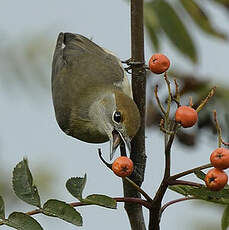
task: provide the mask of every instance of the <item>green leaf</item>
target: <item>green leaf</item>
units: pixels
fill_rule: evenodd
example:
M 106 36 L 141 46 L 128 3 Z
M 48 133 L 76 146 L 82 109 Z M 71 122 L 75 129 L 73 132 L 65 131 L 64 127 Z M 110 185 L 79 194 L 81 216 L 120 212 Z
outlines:
M 70 194 L 76 198 L 81 201 L 83 200 L 82 195 L 82 193 L 84 189 L 87 179 L 86 173 L 85 176 L 83 178 L 77 177 L 73 177 L 69 179 L 66 183 L 66 187 L 67 189 L 70 193 Z
M 155 15 L 154 8 L 153 8 L 151 3 L 150 2 L 146 2 L 145 4 L 144 2 L 144 21 L 146 28 L 151 40 L 154 47 L 155 51 L 158 51 L 160 47 L 160 43 L 158 37 L 159 31 L 160 33 L 159 25 L 157 20 L 157 16 Z
M 11 213 L 8 219 L 3 221 L 4 225 L 5 223 L 6 225 L 19 230 L 43 230 L 43 228 L 41 226 L 35 219 L 28 215 L 23 213 L 18 212 L 14 212 L 12 213 Z
M 175 47 L 184 55 L 190 58 L 193 63 L 196 63 L 198 58 L 197 56 L 197 52 L 192 39 L 191 35 L 188 31 L 184 25 L 182 21 L 172 7 L 165 1 L 153 1 L 152 4 L 154 8 L 155 13 L 157 14 L 158 20 L 162 28 Z
M 204 181 L 205 179 L 206 174 L 200 170 L 196 170 L 195 172 L 194 170 L 194 174 L 200 179 Z
M 180 0 L 181 3 L 184 8 L 190 16 L 195 23 L 202 31 L 218 38 L 226 40 L 226 35 L 223 33 L 216 30 L 213 26 L 211 22 L 208 17 L 207 13 L 194 1 L 196 0 L 188 0 L 190 1 L 184 0 Z
M 50 200 L 49 200 L 44 204 L 43 211 L 44 214 L 50 216 L 59 218 L 74 225 L 78 226 L 82 226 L 82 218 L 79 212 L 78 212 L 70 205 L 62 201 L 52 199 Z
M 29 204 L 39 207 L 41 206 L 40 202 L 40 198 L 39 196 L 37 187 L 34 185 L 33 184 L 33 180 L 32 175 L 29 169 L 27 160 L 25 159 L 22 160 L 24 161 L 19 162 L 14 169 L 13 174 L 13 188 L 15 192 L 15 193 L 20 199 Z
M 227 229 L 229 226 L 229 205 L 227 205 L 224 210 L 223 215 L 221 221 L 221 229 L 223 230 L 227 230 Z
M 88 196 L 81 202 L 88 204 L 92 204 L 97 205 L 108 208 L 115 209 L 117 208 L 117 204 L 115 200 L 112 198 L 108 196 L 99 194 L 93 194 Z
M 229 8 L 229 1 L 227 0 L 214 0 L 214 2 L 215 2 L 222 5 L 228 10 Z
M 0 197 L 0 217 L 1 219 L 5 219 L 5 208 L 4 201 L 1 195 Z
M 228 187 L 226 187 L 220 191 L 211 191 L 205 186 L 203 186 L 199 188 L 191 186 L 185 185 L 175 185 L 173 186 L 169 186 L 169 190 L 170 189 L 174 191 L 185 196 L 190 196 L 194 197 L 198 199 L 205 200 L 211 202 L 223 204 L 229 204 L 229 191 Z

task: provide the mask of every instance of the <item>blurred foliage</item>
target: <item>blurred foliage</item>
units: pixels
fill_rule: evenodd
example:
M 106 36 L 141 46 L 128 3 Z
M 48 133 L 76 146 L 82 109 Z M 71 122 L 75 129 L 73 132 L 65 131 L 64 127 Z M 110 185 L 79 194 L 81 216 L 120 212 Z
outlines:
M 10 41 L 9 42 L 7 36 L 3 36 L 2 40 L 0 44 L 0 78 L 2 89 L 8 91 L 12 86 L 17 87 L 19 86 L 23 88 L 23 90 L 29 92 L 30 94 L 34 92 L 35 89 L 47 88 L 49 86 L 50 78 L 51 61 L 53 46 L 52 48 L 54 42 L 48 41 L 47 36 L 43 36 L 43 34 L 38 34 L 28 38 L 24 37 Z
M 203 2 L 202 0 L 177 0 L 171 1 L 167 0 L 152 0 L 145 2 L 144 7 L 144 19 L 146 28 L 149 36 L 154 47 L 155 51 L 159 51 L 161 46 L 161 36 L 166 36 L 170 41 L 173 46 L 182 54 L 190 59 L 194 63 L 198 63 L 198 52 L 195 41 L 190 29 L 190 23 L 194 24 L 198 29 L 210 36 L 222 40 L 229 40 L 225 32 L 220 30 L 217 25 L 215 26 L 212 19 L 209 15 L 208 11 L 204 5 L 209 4 L 219 4 L 228 11 L 229 9 L 229 0 L 208 0 Z

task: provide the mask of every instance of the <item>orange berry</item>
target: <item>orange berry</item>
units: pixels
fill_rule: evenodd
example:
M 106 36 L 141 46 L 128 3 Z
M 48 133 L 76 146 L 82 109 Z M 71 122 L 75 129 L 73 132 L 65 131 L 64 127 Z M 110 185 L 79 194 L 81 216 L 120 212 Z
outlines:
M 132 174 L 134 168 L 133 161 L 129 158 L 125 156 L 121 156 L 119 157 L 113 162 L 112 166 L 112 170 L 116 175 L 120 177 L 124 177 L 128 176 Z
M 152 56 L 149 61 L 149 67 L 151 71 L 152 72 L 156 74 L 160 74 L 165 72 L 166 71 L 167 71 L 170 66 L 170 61 L 165 55 L 158 53 L 157 53 L 153 55 Z
M 222 170 L 214 168 L 214 169 L 209 170 L 205 177 L 205 181 L 206 185 L 209 189 L 213 191 L 217 191 L 222 190 L 227 183 L 228 179 L 228 177 L 226 173 Z
M 176 111 L 175 116 L 175 120 L 180 123 L 181 123 L 182 127 L 186 128 L 191 127 L 196 123 L 198 119 L 198 115 L 195 109 L 192 108 L 188 106 L 180 106 Z
M 229 168 L 229 149 L 223 148 L 218 148 L 216 149 L 215 149 L 212 153 L 210 157 L 211 164 L 216 168 L 221 169 L 225 169 Z

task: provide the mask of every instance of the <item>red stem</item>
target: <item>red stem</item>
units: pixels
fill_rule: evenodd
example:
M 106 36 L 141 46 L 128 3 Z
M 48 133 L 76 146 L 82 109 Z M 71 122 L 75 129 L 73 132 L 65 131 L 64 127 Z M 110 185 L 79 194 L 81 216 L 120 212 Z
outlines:
M 166 208 L 173 204 L 184 201 L 194 199 L 198 199 L 194 197 L 183 197 L 185 198 L 181 198 L 174 200 L 171 201 L 162 206 L 162 208 L 160 210 L 160 218 L 162 214 Z
M 139 204 L 147 208 L 148 209 L 150 209 L 151 206 L 149 202 L 140 198 L 128 197 L 115 197 L 117 198 L 112 198 L 117 202 L 121 202 L 132 203 Z M 72 207 L 76 207 L 89 205 L 91 204 L 86 204 L 82 202 L 73 202 L 68 204 L 72 206 Z M 30 211 L 25 214 L 29 215 L 33 215 L 37 214 L 42 213 L 42 209 L 37 209 Z

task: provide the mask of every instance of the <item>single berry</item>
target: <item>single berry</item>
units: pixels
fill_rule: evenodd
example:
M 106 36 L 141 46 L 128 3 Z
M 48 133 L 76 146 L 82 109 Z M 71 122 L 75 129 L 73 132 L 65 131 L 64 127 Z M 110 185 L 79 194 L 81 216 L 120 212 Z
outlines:
M 112 166 L 112 170 L 116 175 L 120 177 L 124 177 L 128 176 L 132 174 L 134 168 L 133 161 L 129 158 L 125 156 L 120 156 L 122 157 L 118 157 L 113 163 Z
M 216 168 L 221 169 L 225 169 L 229 168 L 229 149 L 225 148 L 218 148 L 216 149 L 212 152 L 212 153 L 210 157 L 210 161 L 213 167 L 214 166 Z
M 196 123 L 198 119 L 198 115 L 195 109 L 192 108 L 188 106 L 180 106 L 176 111 L 175 116 L 175 120 L 180 123 L 181 123 L 182 127 L 186 128 L 191 127 Z
M 157 53 L 153 55 L 152 56 L 149 61 L 149 67 L 151 71 L 152 72 L 156 74 L 160 74 L 165 72 L 166 71 L 167 71 L 170 66 L 170 60 L 165 55 L 158 53 Z
M 214 168 L 214 169 L 209 170 L 205 177 L 205 181 L 206 185 L 209 189 L 213 191 L 217 191 L 222 190 L 227 183 L 228 179 L 228 177 L 226 173 L 222 170 Z

